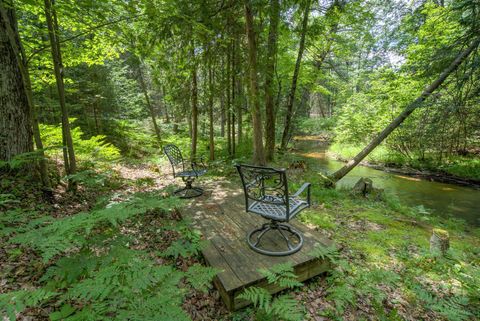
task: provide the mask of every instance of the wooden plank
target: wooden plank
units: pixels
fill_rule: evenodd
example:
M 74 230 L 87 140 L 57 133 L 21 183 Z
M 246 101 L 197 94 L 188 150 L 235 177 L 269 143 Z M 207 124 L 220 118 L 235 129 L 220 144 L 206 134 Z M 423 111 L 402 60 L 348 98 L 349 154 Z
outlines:
M 192 219 L 194 224 L 210 242 L 209 246 L 201 252 L 208 264 L 222 270 L 214 280 L 214 284 L 217 288 L 228 309 L 235 310 L 248 305 L 248 302 L 238 299 L 238 295 L 246 288 L 253 286 L 262 287 L 273 293 L 283 290 L 276 285 L 268 284 L 267 280 L 257 271 L 262 268 L 267 270 L 278 263 L 291 262 L 299 281 L 303 281 L 327 271 L 329 267 L 328 262 L 313 258 L 308 255 L 315 245 L 329 246 L 332 242 L 324 237 L 318 232 L 309 228 L 300 222 L 296 221 L 289 222 L 304 235 L 304 245 L 300 251 L 290 256 L 278 257 L 265 256 L 250 249 L 246 241 L 246 236 L 249 231 L 262 225 L 267 221 L 258 216 L 245 212 L 244 205 L 243 192 L 239 188 L 226 184 L 221 187 L 215 186 L 212 193 L 206 195 L 193 200 L 183 212 L 184 216 Z M 264 238 L 273 246 L 282 246 L 283 239 L 270 235 Z

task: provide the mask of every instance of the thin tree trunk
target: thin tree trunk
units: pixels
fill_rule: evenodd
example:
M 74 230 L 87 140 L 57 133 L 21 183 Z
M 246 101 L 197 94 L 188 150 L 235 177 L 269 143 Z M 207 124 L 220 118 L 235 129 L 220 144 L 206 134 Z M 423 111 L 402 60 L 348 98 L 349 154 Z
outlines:
M 262 120 L 260 108 L 259 94 L 257 74 L 257 50 L 254 26 L 254 20 L 250 0 L 244 0 L 244 4 L 246 23 L 246 31 L 248 42 L 249 63 L 250 93 L 250 101 L 252 117 L 253 135 L 253 162 L 258 165 L 263 165 L 266 163 L 263 142 Z
M 45 0 L 45 12 L 51 48 L 52 57 L 54 65 L 54 70 L 59 96 L 59 100 L 62 116 L 62 132 L 67 151 L 68 159 L 64 159 L 67 173 L 69 175 L 76 173 L 76 162 L 73 142 L 70 130 L 68 111 L 66 107 L 63 74 L 63 66 L 58 34 L 58 24 L 55 11 L 50 0 Z
M 241 77 L 239 77 L 238 76 L 236 85 L 237 87 L 237 92 L 238 96 L 237 101 L 238 101 L 237 106 L 237 145 L 240 145 L 242 142 L 242 131 L 243 113 L 242 108 L 244 97 L 242 88 L 242 84 Z
M 480 38 L 476 38 L 466 50 L 457 55 L 457 56 L 447 68 L 442 72 L 438 78 L 434 81 L 422 92 L 420 96 L 411 103 L 381 132 L 360 152 L 350 161 L 347 164 L 331 175 L 329 177 L 335 182 L 341 179 L 353 169 L 357 165 L 390 134 L 415 110 L 422 105 L 423 101 L 427 99 L 446 79 L 450 74 L 458 68 L 462 63 L 478 46 L 480 42 Z
M 213 105 L 214 91 L 213 80 L 212 63 L 210 59 L 208 74 L 209 88 L 209 98 L 208 102 L 209 112 L 209 157 L 210 161 L 213 161 L 215 158 L 214 134 L 214 126 Z
M 292 114 L 293 114 L 293 106 L 295 97 L 297 82 L 300 70 L 301 62 L 303 55 L 305 44 L 305 40 L 307 29 L 309 12 L 310 10 L 310 0 L 307 0 L 304 13 L 302 24 L 301 37 L 300 41 L 298 54 L 296 62 L 289 95 L 288 97 L 286 114 L 285 121 L 285 125 L 282 137 L 281 145 L 281 149 L 285 150 L 288 144 L 290 138 Z
M 232 98 L 231 127 L 231 131 L 232 139 L 231 137 L 232 149 L 232 156 L 235 157 L 236 150 L 235 127 L 235 114 L 234 109 L 235 111 L 234 105 L 236 107 L 238 103 L 237 101 L 238 99 L 236 96 L 235 92 L 236 88 L 235 83 L 236 85 L 236 74 L 237 70 L 236 57 L 235 59 L 236 53 L 235 55 L 236 49 L 235 43 L 236 42 L 232 41 L 232 50 L 231 54 L 232 54 L 231 60 L 232 64 L 231 85 Z
M 230 51 L 231 53 L 231 48 L 232 47 L 228 46 L 227 51 L 227 55 L 226 78 L 226 111 L 227 143 L 227 148 L 229 156 L 233 155 L 232 154 L 231 130 L 231 94 L 230 87 L 231 65 L 231 58 Z
M 193 61 L 192 72 L 192 89 L 191 98 L 192 100 L 191 119 L 192 124 L 191 129 L 191 158 L 193 161 L 196 157 L 197 151 L 198 123 L 198 97 L 197 74 L 197 64 L 195 60 L 194 42 L 192 39 L 192 46 L 191 53 Z
M 142 69 L 143 68 L 143 64 L 144 63 L 140 62 L 139 67 L 139 80 L 142 92 L 143 92 L 145 99 L 152 121 L 157 139 L 160 145 L 161 143 L 161 135 L 159 126 L 158 126 L 156 118 L 154 109 L 149 96 L 147 86 L 144 77 Z
M 165 97 L 166 93 L 165 88 L 165 86 L 162 86 L 162 101 L 164 109 L 165 115 L 165 123 L 168 124 L 170 123 L 170 118 L 167 103 Z
M 267 56 L 265 78 L 265 110 L 266 114 L 265 135 L 265 152 L 267 161 L 273 161 L 275 148 L 275 112 L 273 86 L 273 80 L 275 71 L 275 67 L 277 51 L 277 42 L 278 26 L 280 11 L 279 0 L 270 0 L 270 23 L 267 50 Z

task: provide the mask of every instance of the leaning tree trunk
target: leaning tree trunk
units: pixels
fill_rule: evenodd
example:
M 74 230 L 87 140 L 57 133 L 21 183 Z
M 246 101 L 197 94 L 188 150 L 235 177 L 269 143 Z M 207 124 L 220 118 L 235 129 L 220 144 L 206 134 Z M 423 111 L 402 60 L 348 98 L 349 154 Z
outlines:
M 272 161 L 274 157 L 275 143 L 275 112 L 273 86 L 273 81 L 275 69 L 275 64 L 277 52 L 277 42 L 278 26 L 280 11 L 279 0 L 270 0 L 270 21 L 267 51 L 267 57 L 265 76 L 265 111 L 266 115 L 265 134 L 265 152 L 267 161 Z
M 32 128 L 31 114 L 24 82 L 18 61 L 19 57 L 16 54 L 8 35 L 7 29 L 12 29 L 15 35 L 15 44 L 17 48 L 20 41 L 13 8 L 9 7 L 3 8 L 3 0 L 0 0 L 2 11 L 6 12 L 0 16 L 0 160 L 5 161 L 9 161 L 15 156 L 24 153 L 33 151 Z
M 300 70 L 301 62 L 305 46 L 305 40 L 307 29 L 309 12 L 310 10 L 310 0 L 307 0 L 304 13 L 302 24 L 301 37 L 300 41 L 298 54 L 296 62 L 289 95 L 288 97 L 286 114 L 285 119 L 285 124 L 283 134 L 282 133 L 281 149 L 285 151 L 290 138 L 291 124 L 293 113 L 293 106 L 295 97 L 297 82 Z
M 54 72 L 59 96 L 59 100 L 62 116 L 62 133 L 64 142 L 66 145 L 66 153 L 63 153 L 69 156 L 64 158 L 67 175 L 70 175 L 76 172 L 76 162 L 72 138 L 70 128 L 68 113 L 65 100 L 65 92 L 63 76 L 63 66 L 59 40 L 58 37 L 58 25 L 56 17 L 56 14 L 52 5 L 52 0 L 45 0 L 45 13 L 47 24 L 52 56 L 54 67 Z
M 250 93 L 250 101 L 252 117 L 253 135 L 253 162 L 258 165 L 262 165 L 266 164 L 263 142 L 262 122 L 261 117 L 257 74 L 257 52 L 253 15 L 250 0 L 244 0 L 244 4 L 246 23 L 246 31 L 248 42 L 249 63 Z
M 422 92 L 420 96 L 411 103 L 381 132 L 359 153 L 350 161 L 347 164 L 328 177 L 334 182 L 338 181 L 347 174 L 357 165 L 391 133 L 416 109 L 421 106 L 422 102 L 430 96 L 446 79 L 449 75 L 459 67 L 462 63 L 478 46 L 480 42 L 480 38 L 476 38 L 466 50 L 457 55 L 457 56 L 446 69 L 442 72 L 438 78 L 434 81 Z

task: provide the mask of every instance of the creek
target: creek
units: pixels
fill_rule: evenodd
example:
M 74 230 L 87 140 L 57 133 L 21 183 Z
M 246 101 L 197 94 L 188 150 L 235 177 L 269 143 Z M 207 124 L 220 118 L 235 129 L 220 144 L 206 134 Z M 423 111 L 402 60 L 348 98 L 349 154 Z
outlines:
M 480 226 L 480 189 L 432 181 L 426 179 L 400 174 L 392 173 L 363 166 L 357 166 L 349 173 L 337 183 L 337 187 L 342 187 L 351 188 L 362 177 L 364 177 L 372 179 L 374 187 L 381 188 L 387 192 L 396 195 L 403 204 L 419 207 L 427 214 L 432 215 L 438 215 L 444 217 L 452 217 L 464 219 L 468 223 L 476 226 Z M 295 148 L 298 154 L 309 159 L 314 158 L 316 162 L 309 162 L 309 166 L 315 166 L 314 170 L 319 170 L 325 173 L 332 173 L 344 165 L 342 162 L 329 158 L 327 154 L 328 145 L 319 140 L 303 138 L 299 137 L 296 141 Z

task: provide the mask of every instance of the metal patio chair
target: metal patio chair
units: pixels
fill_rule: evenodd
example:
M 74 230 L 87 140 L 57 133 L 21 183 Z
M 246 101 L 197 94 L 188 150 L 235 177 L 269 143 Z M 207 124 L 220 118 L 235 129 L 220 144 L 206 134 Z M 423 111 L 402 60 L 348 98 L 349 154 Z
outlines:
M 168 158 L 172 168 L 174 178 L 181 177 L 184 183 L 185 183 L 185 187 L 178 189 L 173 193 L 181 198 L 190 198 L 197 197 L 203 194 L 203 189 L 199 187 L 193 187 L 192 185 L 195 179 L 205 174 L 207 170 L 202 158 L 199 159 L 199 161 L 192 161 L 190 164 L 190 169 L 183 158 L 182 154 L 180 150 L 177 146 L 173 144 L 169 144 L 163 148 L 164 152 Z
M 264 224 L 260 227 L 249 232 L 247 239 L 248 244 L 253 250 L 262 254 L 273 256 L 283 256 L 292 254 L 300 250 L 303 244 L 303 238 L 302 233 L 287 223 L 304 209 L 310 207 L 310 183 L 303 184 L 299 190 L 290 196 L 288 188 L 288 183 L 285 169 L 276 169 L 272 168 L 247 165 L 241 165 L 235 165 L 241 178 L 244 191 L 246 207 L 246 211 L 259 215 L 270 221 Z M 271 249 L 261 247 L 261 239 L 270 233 L 275 233 L 285 241 L 286 245 L 285 250 Z M 300 199 L 301 194 L 306 191 L 306 199 Z

